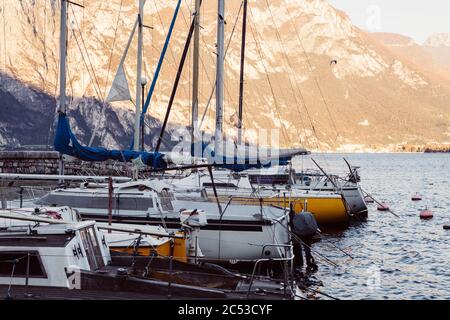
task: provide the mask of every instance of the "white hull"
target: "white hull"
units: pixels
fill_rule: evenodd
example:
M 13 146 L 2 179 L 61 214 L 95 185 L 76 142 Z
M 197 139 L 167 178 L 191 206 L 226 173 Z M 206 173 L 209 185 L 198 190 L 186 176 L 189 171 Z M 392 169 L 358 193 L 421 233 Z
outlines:
M 208 222 L 206 226 L 201 227 L 199 235 L 199 246 L 206 260 L 226 262 L 238 260 L 251 260 L 263 258 L 281 258 L 284 254 L 284 249 L 269 247 L 263 251 L 265 245 L 271 245 L 276 244 L 285 245 L 289 243 L 290 238 L 287 212 L 282 209 L 268 206 L 250 205 L 242 206 L 234 204 L 222 204 L 223 216 L 216 203 L 202 200 L 198 198 L 189 200 L 170 200 L 170 210 L 168 202 L 163 200 L 162 195 L 157 196 L 155 192 L 150 190 L 138 191 L 134 188 L 126 187 L 123 192 L 114 194 L 113 222 L 119 223 L 161 225 L 174 232 L 178 231 L 180 227 L 179 212 L 185 210 L 205 210 Z M 82 218 L 103 221 L 108 221 L 108 212 L 107 208 L 108 198 L 107 190 L 101 188 L 97 189 L 60 189 L 39 200 L 38 205 L 53 206 L 67 205 L 78 211 Z M 152 187 L 152 182 L 140 182 L 144 183 Z

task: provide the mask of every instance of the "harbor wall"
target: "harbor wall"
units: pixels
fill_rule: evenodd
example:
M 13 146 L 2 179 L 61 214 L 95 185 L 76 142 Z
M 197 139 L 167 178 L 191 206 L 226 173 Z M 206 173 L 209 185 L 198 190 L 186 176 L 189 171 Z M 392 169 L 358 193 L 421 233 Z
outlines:
M 59 174 L 59 167 L 60 153 L 53 151 L 0 151 L 0 173 L 27 174 Z M 111 161 L 99 162 L 87 162 L 72 158 L 64 157 L 64 173 L 68 175 L 87 175 L 118 176 L 129 176 L 131 173 L 131 164 Z
M 17 174 L 45 174 L 54 175 L 59 174 L 59 169 L 60 153 L 53 151 L 0 151 L 0 173 Z M 21 198 L 26 199 L 33 199 L 42 196 L 59 185 L 57 180 L 32 180 L 0 179 L 0 208 L 7 209 L 7 201 L 13 200 Z M 87 175 L 110 176 L 131 176 L 131 172 L 132 168 L 130 163 L 124 163 L 111 161 L 99 162 L 86 162 L 70 157 L 64 157 L 64 174 L 69 175 Z M 64 182 L 70 185 L 72 182 Z M 140 173 L 146 174 L 145 170 Z

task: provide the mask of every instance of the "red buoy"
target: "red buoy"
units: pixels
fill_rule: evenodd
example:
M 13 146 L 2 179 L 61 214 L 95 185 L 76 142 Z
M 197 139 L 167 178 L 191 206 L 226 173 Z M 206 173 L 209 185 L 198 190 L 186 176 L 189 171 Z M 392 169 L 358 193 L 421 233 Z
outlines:
M 411 199 L 413 201 L 420 201 L 422 200 L 422 196 L 419 194 L 417 193 L 413 195 Z
M 430 210 L 426 209 L 420 212 L 420 218 L 423 219 L 429 219 L 433 218 L 433 214 Z
M 389 210 L 389 206 L 385 203 L 383 203 L 385 202 L 381 203 L 377 206 L 377 210 L 382 211 L 387 211 Z

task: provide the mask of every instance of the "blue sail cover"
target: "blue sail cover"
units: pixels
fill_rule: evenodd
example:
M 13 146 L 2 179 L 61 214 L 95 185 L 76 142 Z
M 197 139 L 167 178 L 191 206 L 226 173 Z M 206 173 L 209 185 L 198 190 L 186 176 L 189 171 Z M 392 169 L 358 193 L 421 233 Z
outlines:
M 304 155 L 310 153 L 303 148 L 293 149 L 278 149 L 276 155 L 268 155 L 261 157 L 257 154 L 251 156 L 247 146 L 243 157 L 238 155 L 234 151 L 232 154 L 216 155 L 212 145 L 204 142 L 198 142 L 191 145 L 191 152 L 193 151 L 197 153 L 201 152 L 202 157 L 207 158 L 208 163 L 215 164 L 216 167 L 226 168 L 227 169 L 238 172 L 250 169 L 255 169 L 268 168 L 275 165 L 288 165 L 292 158 L 297 155 Z
M 128 150 L 110 150 L 100 147 L 92 147 L 82 146 L 78 141 L 72 132 L 66 114 L 60 113 L 58 118 L 58 122 L 54 142 L 54 149 L 60 153 L 75 157 L 85 161 L 98 161 L 115 160 L 123 162 L 127 162 L 140 157 L 145 164 L 154 168 L 166 168 L 167 164 L 164 158 L 164 154 L 156 152 L 144 152 Z

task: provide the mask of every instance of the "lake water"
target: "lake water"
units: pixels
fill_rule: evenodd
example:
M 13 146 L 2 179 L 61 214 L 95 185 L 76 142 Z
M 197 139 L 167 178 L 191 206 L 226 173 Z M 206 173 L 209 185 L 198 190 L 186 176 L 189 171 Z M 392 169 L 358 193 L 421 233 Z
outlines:
M 328 171 L 334 173 L 347 173 L 348 169 L 342 158 L 346 157 L 352 165 L 360 166 L 361 184 L 362 188 L 373 195 L 375 199 L 386 202 L 399 218 L 387 212 L 376 211 L 376 204 L 369 205 L 369 216 L 366 222 L 355 225 L 344 231 L 331 235 L 327 235 L 323 241 L 315 244 L 313 248 L 340 266 L 334 267 L 319 259 L 319 271 L 315 274 L 316 278 L 323 282 L 323 287 L 316 288 L 340 299 L 450 299 L 450 231 L 443 229 L 443 224 L 450 224 L 450 154 L 313 154 L 312 157 Z M 426 206 L 434 212 L 434 218 L 427 221 L 419 220 L 419 212 Z M 417 191 L 423 196 L 423 201 L 415 202 L 411 201 L 411 196 Z M 333 247 L 330 242 L 352 255 L 352 259 Z M 303 161 L 305 167 L 315 167 L 306 157 Z M 295 166 L 300 168 L 302 160 L 297 159 Z

